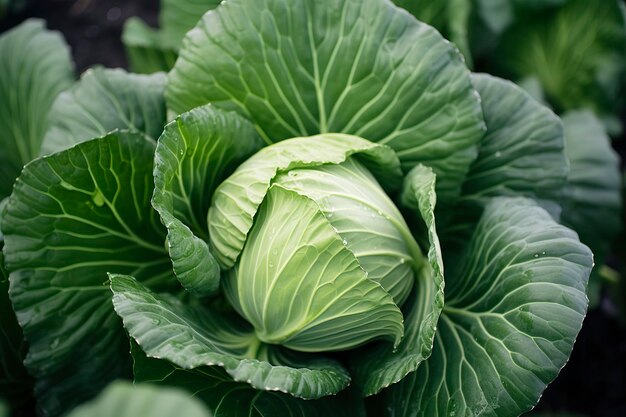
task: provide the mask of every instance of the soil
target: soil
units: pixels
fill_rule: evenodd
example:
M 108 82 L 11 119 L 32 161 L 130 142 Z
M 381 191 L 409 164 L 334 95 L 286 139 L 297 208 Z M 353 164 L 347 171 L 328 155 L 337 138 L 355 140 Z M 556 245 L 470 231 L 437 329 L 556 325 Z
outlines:
M 617 318 L 616 308 L 606 295 L 600 306 L 588 314 L 570 360 L 559 376 L 546 390 L 536 410 L 540 411 L 569 412 L 591 417 L 626 417 L 626 329 Z M 106 67 L 127 67 L 127 62 L 120 38 L 124 21 L 131 16 L 138 16 L 151 25 L 156 26 L 158 19 L 158 0 L 38 0 L 26 1 L 22 0 L 23 6 L 0 21 L 0 33 L 30 17 L 37 17 L 45 19 L 49 28 L 62 32 L 71 47 L 78 74 L 97 63 Z M 616 141 L 616 148 L 624 158 L 626 147 L 626 138 Z

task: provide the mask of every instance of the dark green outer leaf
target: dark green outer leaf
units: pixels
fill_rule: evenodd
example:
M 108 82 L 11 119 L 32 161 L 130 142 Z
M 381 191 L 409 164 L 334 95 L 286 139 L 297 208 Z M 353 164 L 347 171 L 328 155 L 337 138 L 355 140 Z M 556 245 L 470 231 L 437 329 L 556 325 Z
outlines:
M 169 75 L 167 90 L 168 107 L 178 113 L 208 102 L 224 108 L 234 109 L 253 121 L 261 135 L 269 143 L 289 138 L 329 132 L 347 133 L 385 144 L 397 151 L 405 172 L 421 162 L 434 168 L 436 173 L 448 178 L 449 186 L 440 196 L 441 201 L 454 198 L 470 163 L 475 156 L 474 146 L 482 135 L 483 125 L 479 100 L 471 85 L 468 72 L 458 51 L 432 28 L 417 21 L 407 13 L 384 0 L 350 0 L 339 2 L 332 0 L 229 0 L 206 14 L 196 28 L 189 32 L 183 42 L 180 58 Z
M 480 23 L 485 25 L 484 31 L 492 38 L 486 42 L 479 42 L 481 39 L 479 34 L 474 41 L 472 46 L 479 51 L 484 48 L 486 43 L 493 48 L 493 43 L 498 41 L 494 37 L 501 34 L 513 21 L 514 17 L 514 6 L 512 0 L 476 0 L 474 10 L 474 14 Z M 476 26 L 480 29 L 480 25 L 475 22 L 471 22 Z M 475 27 L 472 34 L 476 32 Z
M 383 393 L 381 400 L 388 416 L 517 416 L 533 407 L 548 383 L 552 381 L 567 361 L 587 308 L 586 285 L 593 261 L 591 251 L 579 242 L 574 232 L 556 223 L 547 212 L 528 199 L 501 198 L 489 203 L 463 256 L 449 261 L 462 264 L 446 274 L 446 303 L 439 322 L 432 355 L 416 371 Z
M 115 310 L 122 319 L 128 332 L 148 356 L 167 360 L 185 369 L 193 370 L 200 367 L 217 366 L 223 368 L 232 380 L 246 383 L 259 390 L 284 392 L 300 398 L 313 399 L 335 394 L 345 388 L 349 382 L 349 375 L 336 361 L 303 355 L 299 361 L 293 356 L 285 364 L 283 355 L 272 355 L 273 359 L 282 362 L 274 365 L 265 360 L 256 359 L 260 346 L 250 325 L 234 314 L 221 314 L 208 308 L 183 304 L 172 297 L 153 293 L 130 276 L 110 275 Z
M 59 93 L 70 86 L 74 78 L 69 49 L 59 34 L 45 30 L 43 20 L 30 20 L 0 36 L 0 133 L 0 199 L 10 194 L 15 179 L 19 174 L 23 165 L 35 158 L 39 153 L 42 140 L 47 127 L 46 118 L 53 101 Z
M 128 375 L 130 368 L 126 337 L 111 305 L 106 272 L 134 273 L 154 289 L 176 288 L 177 284 L 169 278 L 169 260 L 163 247 L 164 233 L 150 204 L 152 189 L 152 161 L 155 144 L 139 133 L 113 132 L 105 137 L 82 143 L 68 150 L 35 160 L 26 166 L 9 201 L 2 225 L 5 238 L 4 251 L 7 269 L 10 273 L 10 296 L 20 324 L 30 345 L 26 363 L 29 372 L 37 378 L 36 393 L 42 413 L 57 416 L 92 396 L 113 379 Z
M 512 3 L 516 4 L 518 7 L 525 8 L 543 9 L 552 7 L 557 6 L 561 6 L 565 4 L 571 0 L 513 0 Z
M 223 417 L 237 417 L 241 416 L 256 417 L 276 417 L 280 416 L 299 417 L 346 417 L 365 417 L 365 412 L 362 400 L 357 393 L 343 390 L 338 396 L 328 397 L 318 400 L 299 400 L 289 395 L 278 392 L 258 391 L 243 383 L 234 382 L 223 369 L 215 366 L 211 367 L 207 366 L 189 370 L 179 368 L 166 361 L 146 357 L 145 353 L 133 342 L 131 351 L 134 359 L 134 367 L 135 381 L 177 386 L 185 389 L 206 403 L 216 416 Z
M 372 395 L 384 388 L 399 381 L 408 374 L 416 370 L 424 360 L 430 356 L 437 322 L 444 303 L 444 286 L 442 253 L 436 231 L 434 213 L 436 201 L 435 186 L 435 177 L 431 169 L 420 165 L 414 168 L 405 179 L 402 200 L 404 206 L 415 211 L 422 227 L 419 239 L 425 241 L 428 248 L 428 261 L 417 275 L 414 290 L 403 308 L 405 332 L 404 337 L 397 349 L 387 343 L 376 346 L 368 346 L 355 355 L 352 364 L 355 380 L 361 387 L 365 395 Z
M 208 239 L 207 213 L 215 189 L 243 160 L 262 147 L 262 142 L 249 122 L 233 112 L 226 112 L 207 105 L 181 115 L 173 122 L 167 125 L 157 145 L 154 170 L 155 190 L 152 203 L 161 216 L 161 220 L 168 230 L 168 247 L 175 274 L 185 288 L 197 295 L 207 295 L 215 291 L 219 284 L 219 267 L 209 250 Z
M 159 17 L 161 29 L 154 29 L 137 18 L 131 18 L 125 23 L 122 38 L 130 61 L 130 65 L 134 72 L 147 73 L 162 71 L 168 71 L 172 68 L 177 57 L 177 53 L 186 32 L 193 28 L 201 17 L 207 10 L 215 8 L 221 0 L 161 0 L 161 8 Z
M 17 322 L 8 293 L 9 286 L 8 275 L 4 268 L 4 256 L 0 252 L 0 373 L 0 400 L 8 401 L 7 408 L 12 409 L 15 415 L 32 414 L 31 407 L 34 402 L 33 395 L 33 378 L 28 374 L 23 364 L 23 360 L 26 354 L 26 345 L 24 341 L 22 330 Z
M 166 120 L 164 99 L 165 75 L 161 73 L 147 76 L 127 73 L 120 69 L 106 69 L 97 67 L 86 71 L 71 89 L 59 95 L 50 110 L 49 121 L 50 127 L 46 134 L 42 145 L 41 154 L 47 154 L 66 149 L 78 143 L 104 135 L 115 129 L 126 129 L 143 133 L 149 138 L 155 141 L 161 133 Z
M 472 4 L 472 0 L 393 0 L 394 3 L 403 8 L 413 15 L 419 20 L 433 26 L 443 34 L 448 39 L 455 43 L 463 54 L 467 62 L 471 62 L 471 56 L 467 36 L 467 32 L 469 24 L 469 20 Z
M 175 40 L 178 47 L 186 33 L 194 27 L 205 12 L 218 6 L 222 0 L 161 0 L 161 11 L 159 19 L 165 36 L 173 41 Z
M 136 17 L 131 17 L 125 22 L 122 37 L 122 41 L 125 47 L 129 62 L 129 66 L 133 72 L 148 74 L 161 71 L 169 71 L 173 66 L 177 57 L 177 47 L 171 45 L 163 39 L 163 35 L 159 31 L 152 28 Z
M 482 99 L 483 114 L 487 125 L 487 131 L 480 144 L 478 158 L 472 163 L 468 175 L 463 184 L 461 198 L 455 211 L 455 217 L 444 230 L 447 234 L 458 233 L 457 239 L 465 240 L 474 227 L 480 216 L 485 205 L 495 197 L 504 196 L 521 196 L 533 198 L 557 217 L 559 213 L 569 169 L 564 150 L 564 137 L 562 122 L 551 110 L 537 102 L 513 83 L 485 74 L 473 74 L 472 80 Z
M 563 117 L 567 145 L 566 150 L 571 166 L 566 198 L 562 215 L 562 223 L 577 231 L 582 242 L 590 246 L 596 258 L 596 263 L 600 264 L 607 252 L 612 241 L 622 228 L 621 212 L 622 208 L 620 162 L 618 154 L 612 149 L 610 140 L 599 120 L 589 111 L 567 112 Z
M 406 10 L 413 15 L 419 20 L 433 26 L 443 33 L 447 27 L 446 12 L 449 0 L 393 0 L 394 3 Z
M 148 384 L 132 384 L 128 382 L 117 381 L 111 384 L 94 400 L 78 407 L 67 417 L 137 417 L 141 416 L 158 417 L 210 417 L 213 415 L 198 400 L 191 398 L 182 390 L 152 386 Z

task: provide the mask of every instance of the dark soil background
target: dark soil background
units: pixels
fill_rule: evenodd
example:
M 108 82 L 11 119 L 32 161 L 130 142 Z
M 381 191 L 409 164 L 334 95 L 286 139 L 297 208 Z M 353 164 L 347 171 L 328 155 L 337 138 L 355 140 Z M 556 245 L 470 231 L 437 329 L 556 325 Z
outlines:
M 605 293 L 602 304 L 588 314 L 570 360 L 557 379 L 546 390 L 536 410 L 540 411 L 569 412 L 591 417 L 626 417 L 626 327 L 619 321 L 617 307 Z M 150 25 L 156 26 L 158 19 L 158 0 L 22 0 L 20 7 L 0 20 L 0 33 L 30 17 L 37 17 L 45 19 L 49 28 L 62 32 L 71 47 L 78 74 L 93 65 L 99 64 L 108 67 L 127 67 L 127 62 L 121 40 L 122 26 L 129 16 L 139 16 Z M 616 141 L 616 147 L 625 160 L 626 138 Z

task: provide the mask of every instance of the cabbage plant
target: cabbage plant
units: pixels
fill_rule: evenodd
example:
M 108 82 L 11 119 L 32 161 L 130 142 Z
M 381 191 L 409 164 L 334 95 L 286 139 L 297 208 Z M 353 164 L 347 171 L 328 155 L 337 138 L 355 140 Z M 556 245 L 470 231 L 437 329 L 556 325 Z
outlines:
M 184 38 L 177 62 L 169 74 L 140 75 L 99 68 L 87 71 L 74 86 L 58 95 L 48 115 L 39 157 L 25 166 L 2 213 L 5 265 L 9 275 L 11 303 L 30 348 L 24 362 L 34 381 L 41 414 L 59 415 L 97 394 L 113 379 L 132 376 L 137 381 L 182 387 L 202 400 L 215 415 L 295 416 L 344 415 L 435 416 L 517 416 L 532 408 L 567 361 L 587 308 L 586 283 L 594 260 L 575 232 L 559 224 L 559 211 L 569 188 L 561 119 L 514 84 L 485 74 L 471 74 L 457 49 L 435 30 L 386 0 L 228 0 L 206 14 Z

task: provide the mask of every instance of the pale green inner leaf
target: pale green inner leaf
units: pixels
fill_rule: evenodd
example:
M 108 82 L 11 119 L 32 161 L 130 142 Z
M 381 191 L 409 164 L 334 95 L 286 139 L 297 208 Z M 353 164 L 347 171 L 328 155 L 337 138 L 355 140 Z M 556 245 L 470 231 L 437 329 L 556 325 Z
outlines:
M 236 171 L 216 189 L 208 215 L 209 231 L 212 247 L 215 251 L 215 256 L 223 268 L 229 268 L 234 265 L 245 244 L 247 235 L 253 224 L 256 213 L 273 179 L 278 173 L 292 169 L 342 163 L 352 155 L 358 155 L 384 187 L 393 188 L 398 185 L 402 175 L 397 157 L 391 149 L 354 136 L 338 134 L 327 134 L 318 136 L 289 139 L 262 149 L 238 167 Z
M 256 333 L 261 340 L 301 351 L 325 351 L 342 350 L 358 346 L 376 338 L 384 337 L 393 341 L 396 346 L 403 334 L 402 315 L 391 297 L 380 285 L 369 279 L 355 257 L 315 203 L 308 198 L 275 184 L 270 188 L 246 243 L 237 270 L 237 298 L 243 314 L 255 328 Z

